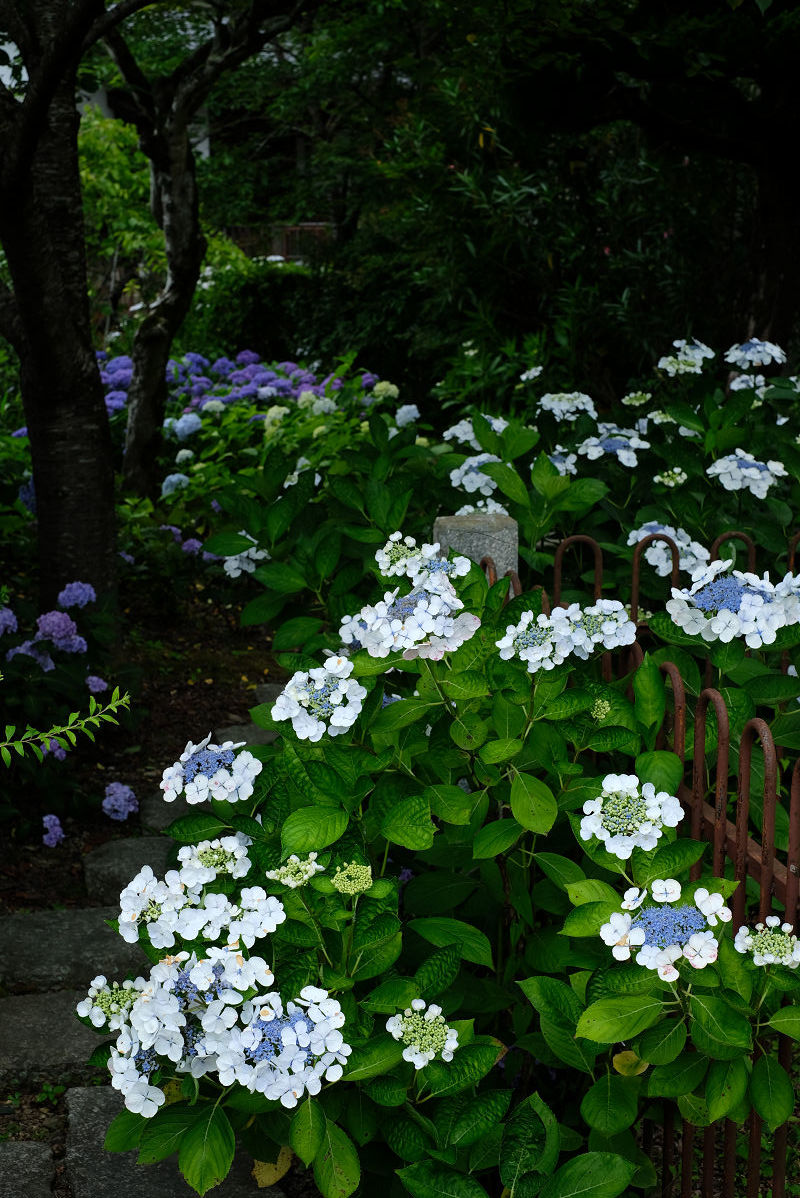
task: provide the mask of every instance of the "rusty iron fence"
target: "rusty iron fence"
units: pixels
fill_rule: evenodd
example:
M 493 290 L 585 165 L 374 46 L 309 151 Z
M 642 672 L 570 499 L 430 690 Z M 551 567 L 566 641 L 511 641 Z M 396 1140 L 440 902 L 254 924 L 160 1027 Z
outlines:
M 796 926 L 800 901 L 800 759 L 790 768 L 782 762 L 767 723 L 756 716 L 747 721 L 739 738 L 737 774 L 731 775 L 730 715 L 721 692 L 706 684 L 690 711 L 684 681 L 676 664 L 666 660 L 659 665 L 672 693 L 672 705 L 658 736 L 657 747 L 669 746 L 686 766 L 678 795 L 688 813 L 691 838 L 711 843 L 713 876 L 732 876 L 740 882 L 732 901 L 734 930 L 751 918 L 764 919 L 776 903 L 783 907 L 786 919 Z M 762 1175 L 762 1120 L 752 1111 L 744 1130 L 746 1141 L 746 1180 L 736 1179 L 740 1134 L 736 1124 L 726 1119 L 700 1129 L 681 1117 L 672 1104 L 665 1102 L 660 1125 L 644 1120 L 641 1145 L 652 1159 L 660 1145 L 661 1163 L 660 1195 L 664 1198 L 694 1198 L 757 1198 L 763 1186 L 772 1198 L 786 1198 L 788 1123 L 773 1134 L 771 1181 Z M 601 598 L 604 566 L 602 547 L 590 535 L 578 534 L 563 539 L 554 550 L 552 600 L 540 585 L 543 613 L 562 603 L 564 556 L 569 547 L 587 546 L 592 558 L 594 599 Z M 640 631 L 646 631 L 646 622 L 639 619 L 641 556 L 650 543 L 666 542 L 672 557 L 671 585 L 677 586 L 679 551 L 672 539 L 659 533 L 646 536 L 635 546 L 631 574 L 631 617 Z M 764 775 L 761 841 L 749 836 L 752 754 L 757 744 L 761 751 Z M 782 781 L 788 797 L 789 845 L 782 861 L 775 844 L 775 816 Z M 747 570 L 755 570 L 756 547 L 749 535 L 735 529 L 718 537 L 711 547 L 711 560 L 717 560 L 722 543 L 740 541 L 747 553 Z M 637 642 L 623 658 L 626 673 L 638 667 L 644 654 Z M 792 1064 L 792 1040 L 779 1037 L 779 1060 L 786 1069 Z M 509 589 L 505 602 L 524 593 L 517 573 L 508 571 Z M 495 564 L 489 556 L 480 561 L 491 585 L 498 580 Z M 793 570 L 800 536 L 797 532 L 788 544 L 788 569 Z M 716 738 L 712 764 L 706 757 L 710 713 Z M 690 714 L 693 726 L 691 757 L 687 760 L 686 733 Z M 603 656 L 603 677 L 611 678 L 611 654 Z M 747 879 L 758 888 L 758 901 L 748 899 Z M 698 879 L 700 863 L 691 868 L 692 881 Z

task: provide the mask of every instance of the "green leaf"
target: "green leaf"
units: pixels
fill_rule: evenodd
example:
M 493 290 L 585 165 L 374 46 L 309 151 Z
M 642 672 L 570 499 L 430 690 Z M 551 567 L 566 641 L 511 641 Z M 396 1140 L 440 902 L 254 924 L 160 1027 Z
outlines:
M 457 946 L 462 958 L 473 963 L 492 968 L 491 944 L 485 934 L 466 922 L 446 917 L 427 917 L 411 920 L 408 925 L 424 939 L 438 947 Z
M 770 1131 L 774 1131 L 791 1117 L 794 1107 L 794 1091 L 791 1079 L 779 1062 L 773 1056 L 763 1055 L 755 1061 L 750 1081 L 750 1095 L 754 1108 L 767 1125 Z
M 289 1131 L 290 1147 L 306 1167 L 309 1165 L 319 1153 L 323 1143 L 325 1133 L 326 1117 L 318 1102 L 309 1097 L 298 1108 L 292 1118 Z
M 754 976 L 752 971 L 747 969 L 745 965 L 745 958 L 735 948 L 730 938 L 724 937 L 719 942 L 719 954 L 717 964 L 717 970 L 725 986 L 739 994 L 745 1002 L 749 1002 L 752 994 Z
M 344 1072 L 344 1078 L 349 1081 L 363 1081 L 388 1072 L 402 1061 L 403 1044 L 388 1034 L 382 1033 L 370 1039 L 365 1045 L 353 1049 Z
M 509 760 L 520 753 L 524 744 L 518 739 L 499 739 L 488 741 L 478 749 L 478 757 L 486 764 L 495 764 Z
M 422 796 L 427 799 L 434 814 L 445 822 L 457 825 L 468 825 L 481 795 L 480 790 L 469 794 L 457 786 L 441 784 L 437 783 L 426 787 Z
M 729 1046 L 749 1050 L 752 1045 L 752 1035 L 750 1022 L 747 1017 L 735 1011 L 721 999 L 702 994 L 694 994 L 690 999 L 690 1010 L 692 1019 L 716 1041 Z
M 637 883 L 641 886 L 648 886 L 656 878 L 676 878 L 702 857 L 708 844 L 686 839 L 681 839 L 668 844 L 663 845 L 651 854 L 641 854 L 645 861 L 644 867 L 640 868 L 639 862 L 641 858 L 635 859 L 635 874 Z
M 629 1083 L 626 1079 L 607 1073 L 596 1081 L 583 1098 L 580 1109 L 582 1117 L 589 1126 L 596 1129 L 606 1136 L 611 1136 L 631 1126 L 635 1121 L 638 1107 L 637 1096 L 637 1088 Z
M 527 507 L 529 499 L 527 487 L 514 468 L 504 463 L 498 462 L 496 463 L 486 463 L 486 470 L 482 465 L 481 470 L 496 482 L 503 493 L 514 502 Z
M 420 996 L 427 999 L 440 995 L 450 987 L 458 975 L 460 969 L 461 955 L 459 947 L 454 944 L 437 951 L 424 961 L 415 973 L 415 980 Z
M 362 1000 L 361 1005 L 366 1011 L 382 1014 L 393 1014 L 399 1009 L 404 1009 L 410 1005 L 412 1000 L 420 996 L 420 988 L 417 981 L 407 978 L 390 978 L 381 983 Z
M 592 902 L 598 902 L 611 903 L 616 909 L 619 905 L 619 894 L 607 883 L 598 879 L 583 879 L 579 881 L 568 883 L 565 887 L 568 897 L 574 906 L 579 906 Z
M 642 1034 L 636 1047 L 637 1056 L 657 1066 L 667 1064 L 676 1059 L 683 1050 L 687 1037 L 687 1029 L 683 1020 L 665 1019 Z
M 649 654 L 645 654 L 643 661 L 634 674 L 633 685 L 635 699 L 634 708 L 636 718 L 643 727 L 649 730 L 657 730 L 663 722 L 665 711 L 665 687 L 659 667 Z
M 665 791 L 670 795 L 676 795 L 678 787 L 683 779 L 684 767 L 679 757 L 671 751 L 657 750 L 637 755 L 635 762 L 635 772 L 643 783 L 651 782 L 657 791 Z
M 113 1120 L 107 1130 L 104 1142 L 105 1150 L 111 1152 L 126 1152 L 136 1148 L 139 1143 L 147 1122 L 142 1116 L 123 1109 Z
M 472 1042 L 459 1047 L 451 1062 L 434 1061 L 418 1072 L 419 1080 L 427 1083 L 433 1096 L 442 1096 L 457 1093 L 477 1083 L 493 1068 L 500 1051 L 500 1045 Z
M 301 647 L 321 630 L 323 623 L 319 618 L 300 616 L 291 619 L 280 625 L 273 635 L 272 648 L 275 651 L 291 650 L 297 647 Z
M 467 1101 L 452 1127 L 447 1144 L 463 1147 L 471 1145 L 503 1120 L 510 1104 L 511 1091 L 498 1089 L 484 1092 Z
M 546 1175 L 552 1172 L 558 1160 L 560 1141 L 558 1124 L 552 1112 L 537 1094 L 533 1094 L 517 1107 L 503 1129 L 500 1152 L 500 1177 L 511 1198 L 522 1198 L 535 1190 L 526 1185 L 526 1179 L 533 1173 Z M 540 1180 L 534 1189 L 539 1189 Z
M 204 551 L 221 556 L 234 556 L 253 548 L 253 542 L 250 537 L 240 534 L 223 532 L 212 535 L 203 545 Z
M 344 833 L 348 824 L 348 816 L 346 812 L 328 807 L 303 807 L 289 814 L 283 826 L 281 834 L 283 851 L 285 855 L 293 853 L 304 854 L 322 849 L 339 839 Z
M 440 701 L 428 702 L 418 699 L 402 699 L 391 704 L 378 712 L 371 722 L 370 731 L 374 733 L 385 733 L 399 730 L 425 718 L 430 718 L 432 710 L 442 706 Z
M 619 909 L 619 898 L 615 902 L 603 901 L 588 902 L 569 912 L 560 933 L 561 935 L 577 937 L 593 937 L 597 935 L 601 926 L 609 920 L 611 914 Z
M 516 773 L 511 785 L 511 808 L 513 816 L 522 827 L 537 834 L 546 834 L 552 827 L 558 813 L 558 806 L 551 790 L 545 783 L 530 775 Z
M 796 1040 L 800 1041 L 800 1007 L 793 1005 L 779 1008 L 769 1019 L 769 1025 L 775 1030 Z
M 334 1123 L 326 1119 L 322 1142 L 313 1164 L 314 1179 L 323 1198 L 348 1198 L 358 1187 L 361 1175 L 360 1164 L 357 1150 L 345 1132 Z
M 437 1161 L 429 1160 L 422 1160 L 396 1171 L 396 1175 L 413 1198 L 487 1198 L 486 1191 L 475 1178 L 458 1172 Z
M 221 1107 L 209 1104 L 200 1109 L 200 1116 L 183 1135 L 179 1150 L 179 1167 L 189 1185 L 201 1196 L 218 1184 L 226 1177 L 232 1164 L 235 1148 L 235 1136 L 227 1117 Z
M 441 688 L 448 697 L 453 700 L 469 700 L 474 698 L 489 695 L 489 689 L 487 681 L 483 673 L 479 671 L 466 671 L 458 674 L 451 674 L 441 681 Z
M 181 844 L 191 844 L 207 839 L 214 839 L 231 826 L 210 813 L 198 813 L 183 816 L 173 821 L 166 830 L 168 835 Z
M 637 1168 L 636 1164 L 614 1153 L 586 1152 L 562 1165 L 546 1182 L 539 1194 L 539 1198 L 616 1198 L 626 1191 Z
M 647 1092 L 650 1097 L 669 1097 L 673 1098 L 690 1093 L 698 1087 L 705 1076 L 709 1063 L 708 1059 L 700 1053 L 684 1052 L 672 1061 L 664 1065 L 656 1067 L 649 1076 Z
M 744 684 L 744 688 L 757 705 L 777 705 L 784 702 L 789 702 L 800 697 L 800 685 L 796 678 L 781 674 L 768 674 L 749 679 Z
M 476 879 L 439 871 L 420 874 L 410 880 L 404 891 L 404 906 L 406 911 L 418 915 L 431 915 L 449 911 L 458 906 L 475 890 L 477 884 Z
M 412 850 L 424 850 L 432 847 L 436 828 L 431 819 L 430 807 L 423 795 L 414 795 L 402 799 L 390 808 L 381 824 L 381 833 L 390 842 Z
M 473 859 L 479 859 L 493 858 L 505 852 L 514 845 L 522 834 L 523 830 L 515 819 L 498 819 L 481 828 L 475 836 L 473 844 Z
M 589 1005 L 579 1019 L 576 1034 L 598 1043 L 614 1043 L 624 1040 L 629 1040 L 656 1022 L 664 1009 L 661 999 L 648 996 L 623 996 L 601 999 Z
M 140 1150 L 137 1163 L 141 1165 L 155 1163 L 168 1157 L 173 1153 L 179 1151 L 184 1137 L 188 1130 L 203 1114 L 203 1107 L 191 1107 L 180 1104 L 171 1104 L 158 1110 L 155 1116 L 148 1120 L 140 1138 Z
M 593 1045 L 575 1039 L 575 1021 L 548 1014 L 541 1014 L 540 1019 L 540 1027 L 542 1035 L 548 1047 L 559 1060 L 569 1067 L 591 1075 L 593 1071 L 597 1048 Z
M 544 852 L 534 854 L 534 859 L 549 879 L 561 888 L 565 890 L 568 883 L 583 880 L 585 875 L 582 869 L 574 862 L 568 858 L 555 853 Z
M 485 741 L 489 732 L 489 725 L 475 712 L 455 712 L 449 727 L 449 734 L 456 745 L 460 748 L 470 751 L 476 751 Z
M 746 1097 L 749 1079 L 749 1072 L 743 1059 L 739 1057 L 729 1061 L 712 1061 L 706 1081 L 705 1094 L 709 1117 L 713 1122 L 727 1115 Z
M 295 564 L 275 561 L 265 563 L 259 567 L 259 578 L 269 590 L 287 595 L 294 594 L 307 588 L 309 584 Z
M 539 1014 L 567 1019 L 575 1027 L 582 1011 L 582 1003 L 573 989 L 560 980 L 544 976 L 535 976 L 517 982 L 535 1009 Z

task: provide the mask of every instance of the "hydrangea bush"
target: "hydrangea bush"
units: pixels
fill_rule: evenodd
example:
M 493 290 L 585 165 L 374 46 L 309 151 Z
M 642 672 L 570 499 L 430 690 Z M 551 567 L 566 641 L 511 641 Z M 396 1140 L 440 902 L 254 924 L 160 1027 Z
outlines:
M 741 1124 L 753 1109 L 774 1130 L 792 1114 L 793 1084 L 776 1055 L 777 1034 L 800 1035 L 797 937 L 779 913 L 734 932 L 728 902 L 737 884 L 710 874 L 704 844 L 687 836 L 680 758 L 655 744 L 667 704 L 662 674 L 649 654 L 632 677 L 623 672 L 635 628 L 617 599 L 541 613 L 541 593 L 524 594 L 503 608 L 505 582 L 490 587 L 480 569 L 457 558 L 434 569 L 438 549 L 395 531 L 372 551 L 373 588 L 410 602 L 390 619 L 377 603 L 352 609 L 342 627 L 364 626 L 336 651 L 289 655 L 298 668 L 274 704 L 253 709 L 256 722 L 280 734 L 268 747 L 191 743 L 163 776 L 164 799 L 183 804 L 169 831 L 176 843 L 175 867 L 159 878 L 146 866 L 124 890 L 115 927 L 143 950 L 143 969 L 128 980 L 95 976 L 76 1014 L 108 1038 L 92 1059 L 105 1062 L 127 1108 L 108 1129 L 109 1151 L 136 1149 L 143 1164 L 177 1153 L 188 1183 L 202 1195 L 226 1175 L 239 1145 L 260 1161 L 274 1162 L 287 1146 L 327 1198 L 399 1184 L 410 1195 L 526 1193 L 562 1198 L 584 1191 L 613 1196 L 646 1191 L 656 1184 L 655 1168 L 636 1137 L 638 1119 L 656 1103 L 673 1102 L 696 1127 L 724 1117 Z M 421 592 L 471 620 L 458 637 L 447 627 L 407 628 Z M 608 682 L 600 659 L 610 652 L 622 674 Z

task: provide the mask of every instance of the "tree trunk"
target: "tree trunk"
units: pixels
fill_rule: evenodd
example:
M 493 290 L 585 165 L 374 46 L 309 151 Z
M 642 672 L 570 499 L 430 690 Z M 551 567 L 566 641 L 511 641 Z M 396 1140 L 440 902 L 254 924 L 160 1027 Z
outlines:
M 778 165 L 776 156 L 776 167 L 762 167 L 757 171 L 758 191 L 751 250 L 752 260 L 751 277 L 753 285 L 742 335 L 759 337 L 776 343 L 787 349 L 794 338 L 800 322 L 800 227 L 797 216 L 797 197 L 785 169 Z
M 167 260 L 167 277 L 164 289 L 137 331 L 132 351 L 133 377 L 128 396 L 128 419 L 125 448 L 124 475 L 126 484 L 139 494 L 154 496 L 158 490 L 156 461 L 162 441 L 162 429 L 167 397 L 165 374 L 173 340 L 191 305 L 206 246 L 201 230 L 193 153 L 186 125 L 182 123 L 143 141 L 143 147 L 151 160 L 151 204 L 154 215 L 164 234 Z
M 113 592 L 115 580 L 115 526 L 112 445 L 101 383 L 92 343 L 87 292 L 87 276 L 77 144 L 78 115 L 75 103 L 74 80 L 69 73 L 58 86 L 40 136 L 14 176 L 6 179 L 0 199 L 0 233 L 17 302 L 13 338 L 21 362 L 20 383 L 31 448 L 39 530 L 40 599 L 43 607 L 52 606 L 59 589 L 72 580 L 90 582 L 100 594 Z

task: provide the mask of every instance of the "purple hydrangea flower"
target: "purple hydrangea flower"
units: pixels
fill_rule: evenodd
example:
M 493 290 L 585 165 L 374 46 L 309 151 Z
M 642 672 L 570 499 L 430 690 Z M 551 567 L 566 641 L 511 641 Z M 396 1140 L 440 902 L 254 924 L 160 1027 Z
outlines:
M 183 552 L 189 555 L 196 555 L 202 550 L 202 543 L 199 539 L 193 538 L 189 538 L 183 542 L 182 547 Z
M 361 383 L 363 389 L 371 389 L 379 379 L 379 376 L 370 372 L 364 372 L 361 377 Z
M 107 351 L 103 350 L 95 350 L 95 356 L 98 362 L 102 362 L 108 360 L 108 355 Z
M 18 493 L 18 499 L 31 514 L 35 515 L 37 510 L 36 495 L 33 479 L 32 478 L 25 481 L 20 487 Z
M 168 531 L 172 534 L 174 542 L 180 544 L 182 539 L 182 533 L 179 527 L 169 524 L 163 524 L 159 526 L 160 531 Z
M 50 639 L 58 646 L 60 641 L 65 641 L 75 636 L 78 628 L 72 619 L 66 612 L 53 610 L 42 614 L 37 619 L 37 640 Z
M 56 847 L 64 840 L 65 836 L 59 818 L 53 814 L 43 815 L 44 834 L 42 838 L 44 846 L 51 847 Z
M 34 659 L 44 672 L 48 672 L 54 668 L 54 662 L 48 653 L 33 641 L 28 640 L 9 650 L 6 655 L 6 660 L 11 661 L 16 655 L 26 656 Z
M 236 356 L 236 363 L 241 366 L 245 366 L 255 364 L 260 361 L 260 355 L 251 350 L 242 350 Z
M 76 635 L 54 643 L 61 652 L 72 653 L 86 653 L 88 648 L 86 640 L 81 635 Z
M 222 508 L 218 500 L 212 499 L 210 502 L 210 506 L 213 511 L 217 513 L 221 512 Z
M 113 374 L 132 370 L 133 366 L 133 361 L 131 357 L 127 355 L 119 355 L 107 361 L 106 369 L 108 373 Z
M 122 390 L 112 390 L 107 393 L 105 397 L 105 403 L 108 414 L 114 414 L 123 410 L 127 401 L 127 392 Z
M 108 684 L 101 677 L 94 675 L 87 675 L 85 680 L 89 691 L 92 694 L 98 694 L 108 690 Z
M 132 813 L 138 812 L 139 806 L 134 791 L 128 786 L 119 782 L 112 782 L 106 788 L 102 808 L 105 814 L 114 820 L 123 821 Z
M 16 632 L 18 626 L 16 617 L 10 609 L 4 607 L 0 609 L 0 635 Z
M 210 368 L 213 373 L 222 376 L 227 376 L 235 367 L 235 363 L 223 356 L 215 360 Z
M 189 486 L 190 481 L 187 475 L 177 472 L 166 476 L 162 483 L 161 494 L 162 498 L 171 495 L 177 491 Z
M 59 761 L 63 761 L 67 755 L 65 748 L 59 744 L 55 738 L 50 738 L 47 742 L 41 743 L 40 748 L 43 756 L 51 756 Z
M 76 581 L 66 585 L 58 596 L 58 603 L 62 608 L 77 607 L 82 608 L 88 604 L 96 601 L 96 592 L 91 584 Z
M 26 426 L 22 426 L 11 433 L 11 437 L 18 438 L 25 437 L 29 434 Z
M 131 565 L 135 563 L 135 559 L 133 555 L 124 551 L 119 551 L 119 557 L 123 559 L 126 563 Z

